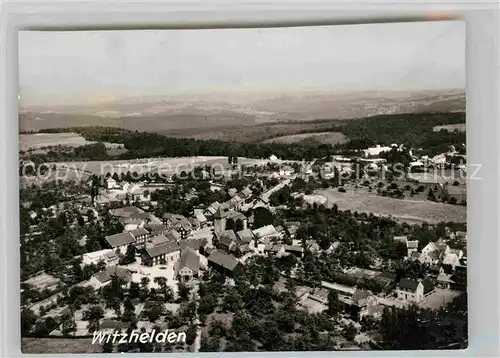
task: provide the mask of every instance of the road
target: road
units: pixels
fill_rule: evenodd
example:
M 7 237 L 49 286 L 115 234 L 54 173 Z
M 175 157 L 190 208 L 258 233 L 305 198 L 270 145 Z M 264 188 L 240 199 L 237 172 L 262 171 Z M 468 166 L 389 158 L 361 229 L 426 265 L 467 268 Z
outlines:
M 196 312 L 196 317 L 194 321 L 194 323 L 197 327 L 197 332 L 195 340 L 193 344 L 193 352 L 197 354 L 200 350 L 201 346 L 201 339 L 202 329 L 201 324 L 197 311 Z M 194 298 L 196 302 L 199 302 L 199 297 L 197 289 L 193 294 Z
M 269 200 L 270 196 L 274 193 L 281 189 L 287 185 L 289 185 L 291 181 L 295 179 L 295 175 L 288 179 L 287 179 L 273 187 L 264 193 L 262 194 L 262 198 L 266 200 Z

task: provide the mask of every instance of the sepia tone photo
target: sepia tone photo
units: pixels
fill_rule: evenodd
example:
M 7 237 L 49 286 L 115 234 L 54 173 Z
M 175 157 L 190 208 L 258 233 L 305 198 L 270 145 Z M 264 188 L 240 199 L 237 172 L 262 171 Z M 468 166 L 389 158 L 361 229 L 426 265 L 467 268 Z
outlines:
M 87 31 L 19 31 L 19 125 L 21 346 L 23 353 L 217 352 L 465 349 L 468 345 L 467 304 L 467 179 L 466 140 L 465 88 L 465 25 L 463 21 L 412 22 L 322 26 L 225 29 Z

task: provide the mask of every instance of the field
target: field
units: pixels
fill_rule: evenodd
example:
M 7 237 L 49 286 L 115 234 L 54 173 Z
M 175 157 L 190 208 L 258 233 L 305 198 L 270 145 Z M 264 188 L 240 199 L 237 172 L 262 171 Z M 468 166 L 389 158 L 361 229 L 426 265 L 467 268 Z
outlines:
M 63 338 L 52 338 L 21 338 L 21 351 L 25 354 L 34 354 L 43 352 L 45 354 L 60 354 L 81 353 L 79 354 L 88 353 L 102 353 L 102 346 L 99 344 L 92 344 L 92 338 L 69 339 Z
M 464 123 L 460 123 L 458 124 L 453 124 L 437 126 L 433 128 L 434 132 L 437 132 L 442 130 L 446 130 L 450 132 L 455 132 L 453 131 L 457 130 L 461 132 L 465 132 L 466 130 L 466 124 Z
M 346 193 L 342 193 L 335 189 L 327 189 L 325 190 L 318 190 L 316 194 L 321 195 L 327 198 L 329 207 L 336 203 L 340 210 L 348 210 L 360 212 L 371 213 L 378 216 L 390 216 L 394 219 L 403 222 L 414 224 L 426 222 L 432 224 L 436 224 L 440 222 L 466 222 L 466 206 L 452 205 L 421 200 L 396 199 L 369 194 L 361 193 L 349 188 Z
M 68 132 L 70 133 L 48 133 L 26 134 L 19 134 L 20 151 L 36 150 L 41 148 L 57 146 L 63 146 L 76 147 L 96 143 L 92 141 L 88 141 L 78 133 Z M 116 148 L 122 145 L 115 143 L 104 143 L 107 148 Z
M 300 142 L 305 143 L 309 141 L 312 141 L 323 144 L 328 144 L 332 145 L 346 143 L 347 139 L 343 133 L 337 132 L 320 132 L 316 133 L 307 133 L 276 137 L 265 141 L 265 143 L 282 143 L 287 144 Z
M 264 123 L 253 125 L 235 125 L 219 126 L 211 128 L 207 128 L 201 131 L 199 128 L 194 128 L 170 130 L 163 130 L 158 133 L 169 136 L 180 137 L 186 137 L 198 139 L 214 139 L 226 141 L 251 142 L 258 142 L 272 139 L 278 137 L 299 134 L 305 131 L 315 132 L 324 132 L 330 130 L 335 127 L 345 124 L 345 120 L 335 120 L 302 121 L 283 121 Z

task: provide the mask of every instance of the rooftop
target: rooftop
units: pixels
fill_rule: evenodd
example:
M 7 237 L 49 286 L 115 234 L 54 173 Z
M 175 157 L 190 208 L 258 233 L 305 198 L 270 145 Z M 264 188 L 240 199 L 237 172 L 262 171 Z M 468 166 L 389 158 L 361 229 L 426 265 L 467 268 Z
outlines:
M 146 249 L 147 254 L 151 257 L 155 257 L 158 256 L 172 253 L 176 251 L 179 251 L 180 249 L 178 245 L 175 241 L 171 241 L 151 248 Z
M 106 241 L 108 242 L 110 246 L 114 248 L 119 246 L 128 245 L 134 243 L 135 241 L 134 237 L 128 232 L 122 232 L 124 233 L 120 233 L 108 236 L 105 237 Z
M 194 272 L 198 273 L 200 269 L 200 256 L 195 253 L 191 248 L 188 247 L 181 252 L 181 257 L 179 263 L 178 270 L 182 269 L 182 268 L 186 267 L 190 268 Z
M 403 289 L 414 291 L 417 289 L 419 282 L 416 281 L 411 279 L 405 278 L 401 280 L 398 285 L 398 288 Z
M 232 271 L 235 269 L 239 262 L 234 256 L 230 255 L 218 250 L 214 250 L 210 255 L 208 258 L 208 261 L 216 264 L 217 265 L 222 267 L 230 271 Z

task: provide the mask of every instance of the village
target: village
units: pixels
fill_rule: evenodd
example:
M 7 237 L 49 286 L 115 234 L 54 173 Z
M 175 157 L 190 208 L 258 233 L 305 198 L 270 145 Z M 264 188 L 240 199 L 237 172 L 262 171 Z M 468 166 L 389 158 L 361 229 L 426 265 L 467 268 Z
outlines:
M 235 179 L 237 158 L 228 159 L 228 173 L 219 180 L 211 180 L 203 167 L 198 168 L 205 190 L 222 200 L 199 202 L 200 191 L 191 185 L 194 179 L 183 181 L 173 176 L 164 181 L 150 180 L 127 180 L 125 175 L 107 174 L 99 187 L 92 186 L 92 195 L 82 194 L 78 199 L 29 212 L 29 221 L 42 223 L 41 216 L 56 221 L 64 216 L 64 223 L 73 231 L 77 226 L 104 228 L 100 241 L 86 235 L 76 238 L 82 254 L 73 257 L 68 270 L 85 280 L 66 285 L 64 277 L 41 271 L 30 274 L 22 283 L 23 310 L 30 310 L 31 324 L 28 332 L 51 336 L 89 337 L 96 330 L 128 330 L 132 325 L 143 330 L 166 326 L 180 330 L 188 330 L 188 344 L 170 348 L 176 351 L 200 351 L 209 319 L 202 317 L 190 304 L 204 298 L 199 295 L 200 285 L 215 278 L 225 286 L 235 286 L 259 260 L 279 260 L 290 263 L 288 268 L 281 271 L 271 287 L 278 294 L 292 290 L 296 300 L 296 308 L 314 314 L 329 311 L 334 296 L 339 310 L 334 321 L 339 337 L 335 344 L 335 349 L 356 349 L 369 347 L 369 342 L 377 342 L 378 332 L 363 328 L 363 322 L 381 320 L 385 307 L 406 308 L 412 306 L 439 311 L 466 290 L 467 255 L 466 250 L 467 232 L 446 226 L 441 236 L 425 244 L 410 235 L 393 234 L 390 245 L 396 256 L 409 267 L 418 266 L 419 275 L 403 275 L 393 259 L 387 259 L 375 251 L 371 253 L 371 263 L 363 266 L 338 264 L 335 271 L 337 282 L 308 274 L 305 262 L 309 257 L 323 259 L 329 256 L 341 255 L 341 246 L 358 254 L 353 247 L 356 243 L 337 236 L 325 240 L 301 233 L 301 220 L 287 218 L 287 210 L 303 207 L 315 210 L 336 205 L 314 194 L 314 180 L 338 180 L 338 176 L 354 171 L 353 158 L 333 157 L 333 169 L 326 172 L 313 163 L 284 162 L 272 155 L 262 166 L 237 167 L 244 172 L 242 178 Z M 388 169 L 382 153 L 403 151 L 398 145 L 369 148 L 355 162 L 369 166 L 361 178 L 351 177 L 335 186 L 337 190 L 372 180 L 369 171 L 378 173 Z M 410 167 L 422 167 L 429 161 L 437 168 L 453 166 L 448 160 L 458 153 L 452 147 L 449 152 L 432 158 L 411 156 Z M 39 224 L 31 224 L 23 236 L 25 246 L 45 234 L 39 230 Z M 164 204 L 175 192 L 177 201 L 194 203 L 173 212 Z M 444 188 L 448 183 L 435 182 L 436 187 Z

